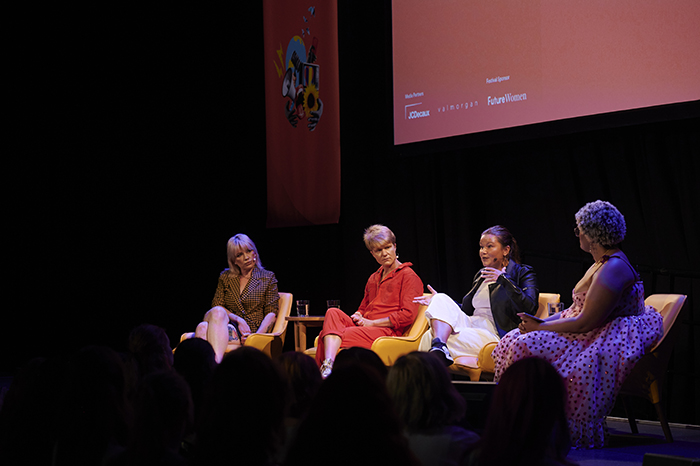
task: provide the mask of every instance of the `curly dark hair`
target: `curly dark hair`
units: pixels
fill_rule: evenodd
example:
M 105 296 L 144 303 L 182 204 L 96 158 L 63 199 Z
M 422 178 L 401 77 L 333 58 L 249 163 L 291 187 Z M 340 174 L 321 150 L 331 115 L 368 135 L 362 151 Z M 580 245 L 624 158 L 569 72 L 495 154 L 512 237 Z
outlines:
M 575 218 L 579 229 L 590 238 L 595 243 L 607 248 L 611 248 L 622 242 L 626 233 L 626 225 L 624 217 L 616 207 L 607 201 L 599 200 L 585 204 L 576 214 Z

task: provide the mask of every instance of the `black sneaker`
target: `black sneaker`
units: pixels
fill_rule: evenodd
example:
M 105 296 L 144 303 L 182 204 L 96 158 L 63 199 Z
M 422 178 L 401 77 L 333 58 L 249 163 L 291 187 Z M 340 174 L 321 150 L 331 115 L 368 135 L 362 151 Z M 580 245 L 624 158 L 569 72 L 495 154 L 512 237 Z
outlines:
M 453 365 L 454 361 L 445 343 L 438 338 L 434 338 L 432 341 L 430 350 L 428 351 L 439 356 L 446 366 Z

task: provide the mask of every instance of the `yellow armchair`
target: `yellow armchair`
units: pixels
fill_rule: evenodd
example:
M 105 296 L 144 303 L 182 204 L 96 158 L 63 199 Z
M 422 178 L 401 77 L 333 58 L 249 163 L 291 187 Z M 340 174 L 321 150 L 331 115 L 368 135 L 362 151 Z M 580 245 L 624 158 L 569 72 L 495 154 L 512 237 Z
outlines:
M 270 333 L 254 333 L 249 335 L 244 344 L 246 346 L 254 347 L 260 350 L 272 358 L 276 357 L 282 353 L 287 329 L 287 318 L 290 314 L 293 300 L 293 294 L 280 292 L 279 307 L 277 318 L 273 327 Z M 237 347 L 236 345 L 228 345 L 227 352 L 231 351 Z
M 385 365 L 390 366 L 401 356 L 417 350 L 422 336 L 428 328 L 429 324 L 425 316 L 426 306 L 420 305 L 417 316 L 413 324 L 406 330 L 402 336 L 395 337 L 391 336 L 385 336 L 377 338 L 370 349 L 379 355 Z M 317 336 L 313 347 L 306 350 L 305 354 L 315 357 L 318 340 Z M 425 297 L 431 294 L 424 294 Z
M 293 299 L 293 295 L 290 293 L 279 292 L 278 316 L 271 332 L 267 333 L 256 333 L 252 334 L 246 339 L 245 346 L 252 346 L 262 351 L 270 357 L 275 357 L 281 353 L 283 348 L 286 334 L 287 324 L 286 317 L 290 315 Z M 194 337 L 194 332 L 189 332 L 181 335 L 181 342 L 186 339 Z M 229 344 L 226 349 L 227 353 L 239 347 L 237 344 Z
M 632 433 L 637 434 L 638 430 L 631 408 L 626 401 L 626 397 L 633 396 L 645 398 L 651 402 L 654 406 L 667 442 L 674 442 L 662 404 L 662 390 L 666 375 L 668 363 L 679 330 L 674 324 L 682 308 L 687 296 L 678 294 L 655 294 L 645 298 L 645 304 L 652 307 L 663 316 L 663 324 L 664 332 L 657 344 L 639 360 L 621 387 L 620 396 L 628 416 L 628 420 Z
M 491 342 L 482 347 L 478 356 L 463 356 L 455 358 L 454 364 L 448 367 L 451 373 L 468 376 L 471 381 L 479 381 L 483 373 L 493 374 L 495 370 L 495 362 L 491 354 L 497 345 L 497 342 Z M 539 293 L 539 300 L 536 316 L 542 318 L 548 317 L 547 303 L 560 303 L 560 294 L 544 293 Z
M 386 336 L 377 338 L 372 345 L 371 349 L 380 356 L 385 365 L 390 366 L 400 357 L 418 349 L 423 334 L 428 330 L 429 324 L 425 315 L 427 306 L 420 305 L 417 316 L 414 322 L 404 333 L 404 335 L 398 337 Z

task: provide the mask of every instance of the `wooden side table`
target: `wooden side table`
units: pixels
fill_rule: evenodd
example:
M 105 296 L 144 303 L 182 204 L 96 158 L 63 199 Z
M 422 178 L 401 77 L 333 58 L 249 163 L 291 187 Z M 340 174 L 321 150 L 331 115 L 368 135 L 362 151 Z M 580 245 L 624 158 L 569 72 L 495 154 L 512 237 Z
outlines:
M 307 348 L 307 335 L 306 331 L 307 327 L 321 327 L 325 319 L 325 316 L 305 316 L 301 317 L 297 316 L 286 316 L 286 321 L 294 323 L 295 350 L 301 352 L 305 351 Z

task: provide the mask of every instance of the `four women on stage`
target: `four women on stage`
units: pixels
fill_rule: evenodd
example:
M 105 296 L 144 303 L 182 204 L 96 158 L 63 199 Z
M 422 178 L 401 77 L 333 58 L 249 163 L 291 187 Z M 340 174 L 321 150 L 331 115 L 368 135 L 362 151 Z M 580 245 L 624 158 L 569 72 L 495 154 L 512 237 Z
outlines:
M 543 321 L 531 317 L 537 312 L 539 291 L 533 267 L 520 263 L 518 243 L 504 226 L 495 226 L 483 231 L 479 243 L 479 253 L 483 268 L 478 271 L 461 305 L 429 286 L 430 296 L 423 296 L 423 283 L 411 268 L 411 262 L 399 262 L 395 234 L 384 225 L 373 225 L 365 230 L 364 243 L 380 267 L 368 279 L 360 307 L 351 316 L 336 308 L 329 309 L 319 336 L 316 359 L 324 379 L 331 374 L 336 355 L 341 348 L 356 347 L 370 348 L 379 336 L 399 336 L 414 322 L 420 304 L 427 305 L 426 316 L 431 326 L 421 341 L 420 349 L 435 354 L 448 366 L 459 356 L 476 356 L 486 343 L 499 342 L 494 352 L 497 382 L 513 362 L 529 357 L 537 357 L 551 363 L 565 382 L 568 395 L 566 411 L 573 447 L 587 448 L 604 446 L 604 419 L 611 409 L 619 389 L 635 363 L 662 335 L 662 318 L 653 308 L 644 306 L 644 289 L 639 276 L 619 246 L 626 233 L 624 218 L 612 204 L 600 200 L 584 205 L 576 215 L 576 232 L 582 249 L 590 253 L 595 262 L 573 290 L 573 306 Z M 274 323 L 277 312 L 278 292 L 274 274 L 262 268 L 255 245 L 246 235 L 238 234 L 229 241 L 229 267 L 221 274 L 212 309 L 207 312 L 195 335 L 211 342 L 220 362 L 230 340 L 240 338 L 242 342 L 250 332 L 265 331 Z

